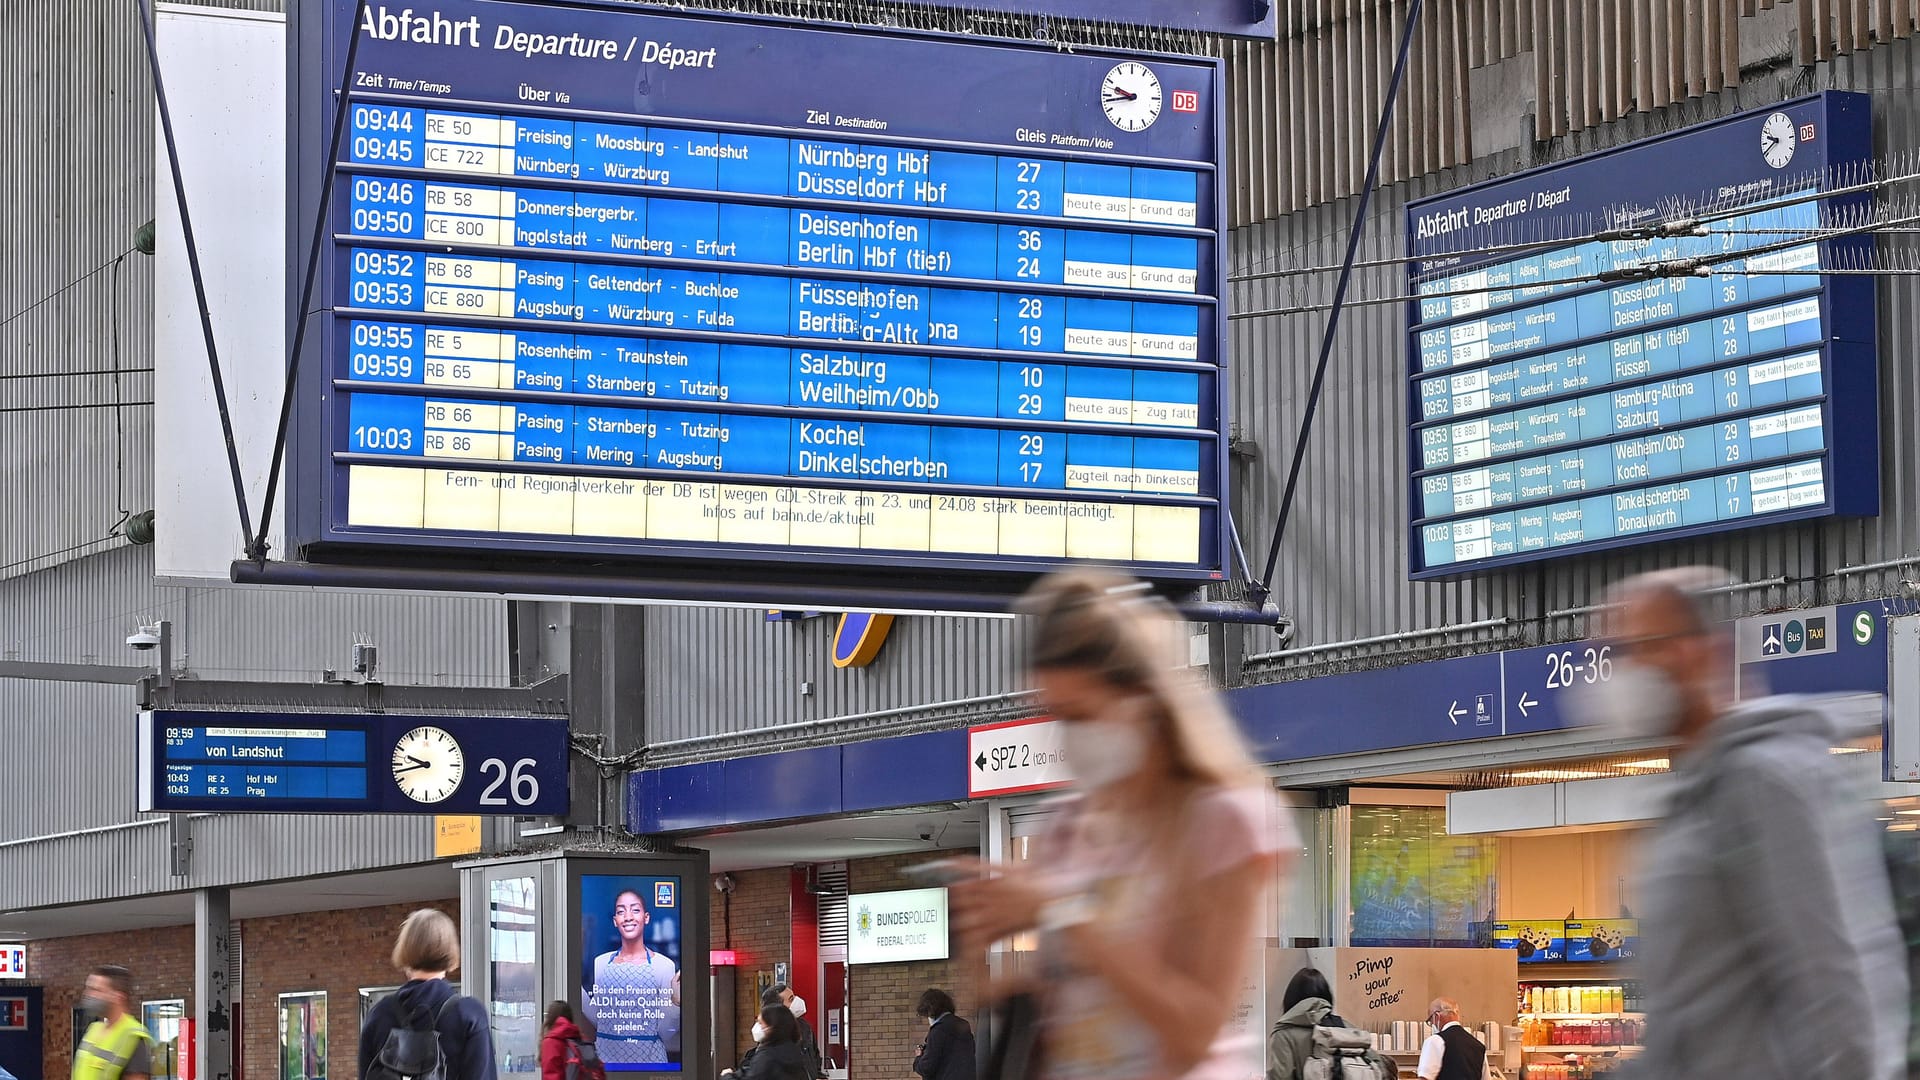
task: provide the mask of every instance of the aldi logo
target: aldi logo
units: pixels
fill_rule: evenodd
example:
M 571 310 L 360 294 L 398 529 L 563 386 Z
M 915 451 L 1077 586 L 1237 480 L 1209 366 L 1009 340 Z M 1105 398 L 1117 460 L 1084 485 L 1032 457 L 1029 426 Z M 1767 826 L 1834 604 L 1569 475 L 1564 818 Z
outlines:
M 676 890 L 675 883 L 667 881 L 655 882 L 655 888 L 654 907 L 659 908 L 672 908 L 676 906 Z
M 27 1031 L 29 1024 L 28 1000 L 23 997 L 0 997 L 0 1031 Z
M 1171 99 L 1171 107 L 1174 112 L 1187 113 L 1197 113 L 1199 109 L 1199 94 L 1195 91 L 1181 91 L 1177 90 L 1172 92 Z

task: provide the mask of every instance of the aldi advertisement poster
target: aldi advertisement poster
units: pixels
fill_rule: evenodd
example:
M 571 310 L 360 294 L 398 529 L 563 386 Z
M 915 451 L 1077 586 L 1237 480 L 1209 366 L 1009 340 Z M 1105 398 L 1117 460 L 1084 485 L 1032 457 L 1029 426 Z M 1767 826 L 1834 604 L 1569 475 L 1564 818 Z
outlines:
M 1637 953 L 1638 939 L 1638 923 L 1636 919 L 1586 919 L 1565 922 L 1566 960 L 1570 962 L 1618 962 L 1633 959 Z
M 597 1048 L 609 1072 L 679 1072 L 682 1068 L 681 1027 L 682 883 L 679 877 L 586 875 L 581 878 L 582 1013 L 597 1028 Z
M 1521 920 L 1494 923 L 1493 931 L 1495 948 L 1512 949 L 1518 951 L 1518 960 L 1521 964 L 1560 962 L 1567 960 L 1568 924 L 1561 920 Z

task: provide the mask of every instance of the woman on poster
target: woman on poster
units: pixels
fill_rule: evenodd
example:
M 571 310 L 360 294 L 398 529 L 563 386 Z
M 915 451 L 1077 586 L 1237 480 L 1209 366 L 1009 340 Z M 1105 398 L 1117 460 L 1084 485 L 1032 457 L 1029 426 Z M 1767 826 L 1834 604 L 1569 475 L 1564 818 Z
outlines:
M 639 891 L 623 890 L 614 898 L 613 921 L 621 946 L 595 957 L 584 1011 L 597 1028 L 601 1057 L 610 1066 L 667 1066 L 670 1062 L 663 1036 L 670 1013 L 677 1013 L 677 967 L 671 958 L 650 948 L 645 939 L 651 915 Z

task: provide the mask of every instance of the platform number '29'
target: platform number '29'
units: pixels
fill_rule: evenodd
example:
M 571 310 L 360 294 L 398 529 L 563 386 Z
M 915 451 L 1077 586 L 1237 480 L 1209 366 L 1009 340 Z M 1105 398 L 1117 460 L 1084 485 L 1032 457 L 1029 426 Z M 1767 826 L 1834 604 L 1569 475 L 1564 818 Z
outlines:
M 533 771 L 538 763 L 532 758 L 517 759 L 510 768 L 502 758 L 486 758 L 479 764 L 482 775 L 491 779 L 480 795 L 479 803 L 483 806 L 531 806 L 539 799 L 540 785 Z

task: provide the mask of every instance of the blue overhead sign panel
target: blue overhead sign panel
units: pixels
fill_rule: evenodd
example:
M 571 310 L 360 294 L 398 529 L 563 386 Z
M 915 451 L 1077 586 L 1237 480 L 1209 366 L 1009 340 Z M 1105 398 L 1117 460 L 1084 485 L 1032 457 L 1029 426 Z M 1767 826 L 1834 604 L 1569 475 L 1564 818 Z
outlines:
M 1225 576 L 1222 266 L 1222 68 L 1216 60 L 1115 55 L 579 5 L 450 0 L 425 8 L 369 4 L 351 77 L 319 292 L 326 307 L 294 459 L 307 555 L 349 562 L 423 552 L 548 565 L 555 556 L 646 565 L 830 567 L 984 580 L 1080 560 L 1122 565 L 1149 579 L 1202 580 Z M 351 35 L 351 0 L 328 0 L 315 70 L 338 76 Z M 332 85 L 306 80 L 298 93 L 331 100 Z
M 139 809 L 150 812 L 250 812 L 491 814 L 524 816 L 563 815 L 568 809 L 568 722 L 564 717 L 492 718 L 365 714 L 303 714 L 163 711 L 142 714 L 139 726 Z
M 1194 30 L 1225 35 L 1273 38 L 1277 31 L 1277 12 L 1271 0 L 1098 0 L 967 0 L 966 8 L 1001 12 L 1037 18 L 1062 18 Z M 911 3 L 924 3 L 924 0 L 907 0 Z
M 1872 279 L 1821 274 L 1821 268 L 1864 264 L 1871 236 L 1821 237 L 1826 210 L 1860 206 L 1869 196 L 1816 197 L 1848 182 L 1871 153 L 1871 124 L 1865 95 L 1828 93 L 1409 205 L 1406 225 L 1417 293 L 1409 333 L 1410 572 L 1423 577 L 1809 517 L 1878 513 L 1875 320 Z M 1482 255 L 1468 247 L 1565 235 L 1565 223 L 1621 231 L 1665 222 L 1680 206 L 1717 209 L 1697 235 L 1573 242 Z M 1697 258 L 1715 259 L 1709 276 L 1637 276 L 1642 267 Z

